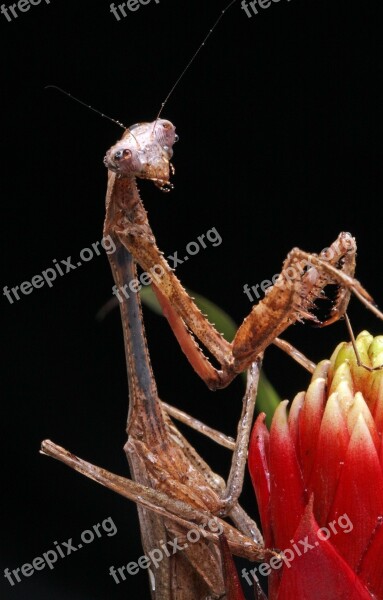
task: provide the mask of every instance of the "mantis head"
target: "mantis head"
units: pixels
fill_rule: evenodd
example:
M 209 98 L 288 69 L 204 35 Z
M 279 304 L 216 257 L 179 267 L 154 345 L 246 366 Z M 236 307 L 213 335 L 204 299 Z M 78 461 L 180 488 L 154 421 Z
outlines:
M 174 126 L 170 121 L 163 119 L 158 119 L 153 122 L 138 123 L 126 130 L 122 138 L 108 150 L 104 159 L 104 163 L 107 168 L 122 177 L 149 179 L 164 191 L 168 191 L 172 186 L 169 180 L 170 171 L 174 172 L 170 160 L 173 154 L 173 145 L 178 139 Z

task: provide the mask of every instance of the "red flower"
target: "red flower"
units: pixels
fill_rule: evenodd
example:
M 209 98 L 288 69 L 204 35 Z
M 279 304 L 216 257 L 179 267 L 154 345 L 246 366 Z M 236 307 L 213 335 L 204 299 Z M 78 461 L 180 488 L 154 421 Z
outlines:
M 351 344 L 342 343 L 338 346 L 330 361 L 321 362 L 314 373 L 308 391 L 296 395 L 287 417 L 287 402 L 282 402 L 277 409 L 269 433 L 264 423 L 264 414 L 259 415 L 253 430 L 249 453 L 249 467 L 258 502 L 266 546 L 283 550 L 283 560 L 271 565 L 269 581 L 269 600 L 343 600 L 383 599 L 383 370 L 370 372 L 357 364 Z M 365 331 L 357 337 L 357 346 L 363 363 L 375 368 L 383 364 L 383 336 L 374 338 Z

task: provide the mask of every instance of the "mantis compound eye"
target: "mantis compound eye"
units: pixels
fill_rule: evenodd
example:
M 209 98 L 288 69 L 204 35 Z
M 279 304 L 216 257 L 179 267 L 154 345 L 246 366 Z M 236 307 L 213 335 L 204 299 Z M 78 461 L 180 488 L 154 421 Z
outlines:
M 118 150 L 114 155 L 114 160 L 118 161 L 122 159 L 123 158 L 130 158 L 131 154 L 131 151 L 127 149 L 123 149 L 125 150 Z

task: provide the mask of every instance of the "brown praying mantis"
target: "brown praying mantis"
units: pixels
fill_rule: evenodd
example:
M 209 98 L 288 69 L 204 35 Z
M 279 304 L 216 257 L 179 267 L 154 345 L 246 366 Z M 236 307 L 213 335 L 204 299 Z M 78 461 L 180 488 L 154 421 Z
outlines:
M 321 297 L 326 286 L 332 284 L 340 286 L 329 320 L 319 324 L 327 325 L 344 315 L 352 292 L 378 316 L 383 317 L 359 282 L 353 278 L 355 267 L 355 241 L 349 233 L 341 233 L 335 243 L 318 255 L 295 249 L 290 252 L 275 284 L 240 326 L 232 343 L 227 342 L 199 310 L 159 251 L 137 188 L 136 177 L 150 179 L 161 189 L 169 189 L 173 145 L 177 139 L 174 127 L 170 121 L 159 119 L 153 122 L 135 125 L 126 131 L 121 140 L 106 153 L 105 163 L 109 170 L 104 234 L 112 237 L 117 250 L 109 258 L 116 286 L 121 287 L 137 277 L 135 263 L 149 273 L 157 264 L 162 267 L 153 286 L 165 314 L 184 352 L 196 371 L 212 389 L 226 385 L 240 372 L 247 370 L 247 386 L 235 442 L 160 401 L 150 363 L 145 337 L 139 295 L 131 295 L 120 304 L 124 336 L 130 398 L 127 430 L 129 437 L 124 448 L 134 481 L 118 476 L 84 461 L 49 441 L 43 441 L 42 452 L 56 458 L 92 479 L 136 502 L 138 506 L 144 550 L 147 555 L 159 545 L 183 539 L 182 550 L 163 559 L 151 579 L 153 600 L 231 599 L 228 582 L 225 578 L 218 533 L 223 533 L 233 554 L 253 560 L 268 560 L 277 555 L 275 550 L 265 548 L 256 525 L 238 504 L 243 481 L 248 443 L 263 352 L 272 342 L 284 349 L 311 371 L 314 366 L 305 357 L 277 336 L 291 324 L 302 319 L 317 320 L 312 311 L 316 299 Z M 233 460 L 227 484 L 215 474 L 179 432 L 169 415 L 185 422 L 233 450 Z M 195 341 L 200 341 L 221 365 L 219 369 L 212 366 Z M 201 533 L 196 544 L 184 544 L 185 534 L 197 528 Z M 216 528 L 206 528 L 213 518 Z M 224 518 L 229 516 L 235 526 L 229 525 Z
M 132 293 L 120 303 L 125 347 L 130 399 L 127 427 L 128 440 L 124 448 L 133 480 L 116 475 L 85 461 L 47 440 L 42 443 L 42 452 L 59 460 L 90 478 L 137 503 L 144 551 L 147 556 L 156 549 L 163 548 L 162 560 L 150 570 L 152 600 L 235 600 L 226 568 L 225 556 L 219 534 L 224 534 L 231 553 L 253 560 L 268 560 L 278 555 L 276 550 L 264 548 L 262 538 L 256 525 L 238 504 L 242 487 L 248 444 L 263 353 L 270 344 L 276 344 L 311 372 L 315 366 L 294 348 L 278 336 L 294 322 L 306 319 L 325 326 L 344 316 L 352 292 L 379 317 L 383 316 L 359 282 L 354 279 L 356 244 L 351 234 L 342 233 L 332 245 L 318 255 L 307 253 L 295 248 L 288 254 L 275 285 L 267 291 L 265 298 L 255 306 L 239 328 L 232 342 L 226 341 L 200 311 L 185 290 L 158 248 L 137 188 L 137 178 L 152 180 L 164 192 L 171 188 L 173 146 L 177 139 L 174 124 L 158 117 L 154 122 L 137 124 L 126 130 L 121 140 L 106 153 L 105 162 L 109 172 L 104 235 L 113 239 L 117 250 L 109 258 L 116 287 L 121 288 L 136 278 L 136 263 L 148 274 L 159 265 L 153 289 L 184 353 L 197 373 L 212 390 L 227 386 L 237 374 L 247 370 L 247 385 L 235 441 L 187 416 L 159 399 L 147 349 L 139 296 Z M 213 471 L 175 427 L 172 417 L 190 425 L 233 451 L 232 464 L 227 483 Z M 329 318 L 321 324 L 313 313 L 314 305 L 327 285 L 339 285 L 339 290 Z M 198 341 L 218 363 L 213 366 L 199 346 Z M 190 532 L 196 532 L 194 543 L 190 542 Z M 227 523 L 228 516 L 234 525 Z

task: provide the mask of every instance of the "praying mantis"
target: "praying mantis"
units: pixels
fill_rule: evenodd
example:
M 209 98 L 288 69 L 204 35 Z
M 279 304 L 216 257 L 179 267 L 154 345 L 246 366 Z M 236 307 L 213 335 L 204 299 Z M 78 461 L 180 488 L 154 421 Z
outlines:
M 149 273 L 157 264 L 162 267 L 152 287 L 183 351 L 198 375 L 213 389 L 228 385 L 237 374 L 247 370 L 247 386 L 235 442 L 160 401 L 150 364 L 138 293 L 125 297 L 120 305 L 124 337 L 130 400 L 127 428 L 128 440 L 124 448 L 129 463 L 133 481 L 111 473 L 79 458 L 48 440 L 42 443 L 42 453 L 53 457 L 138 504 L 143 546 L 147 555 L 160 546 L 182 540 L 182 548 L 174 554 L 165 555 L 151 576 L 152 600 L 233 599 L 238 597 L 230 588 L 218 534 L 224 534 L 231 553 L 253 560 L 266 561 L 278 556 L 277 550 L 265 548 L 257 526 L 239 505 L 258 381 L 264 351 L 272 342 L 285 350 L 311 371 L 312 363 L 278 336 L 292 323 L 306 318 L 324 326 L 344 316 L 352 292 L 379 317 L 383 316 L 359 282 L 354 279 L 356 242 L 349 233 L 341 233 L 333 244 L 318 255 L 304 252 L 296 248 L 289 253 L 277 280 L 240 326 L 233 341 L 227 342 L 199 310 L 181 284 L 158 248 L 138 191 L 136 178 L 150 179 L 162 190 L 169 190 L 173 146 L 177 139 L 174 125 L 169 121 L 157 118 L 154 122 L 137 124 L 127 129 L 121 140 L 107 152 L 104 161 L 108 169 L 108 182 L 104 235 L 110 235 L 116 246 L 115 254 L 108 255 L 116 287 L 121 287 L 136 278 L 136 264 Z M 227 484 L 214 473 L 175 427 L 170 415 L 205 433 L 234 452 Z M 321 324 L 313 314 L 314 302 L 321 297 L 326 286 L 335 284 L 340 287 L 329 318 Z M 200 533 L 195 544 L 185 544 L 185 536 L 197 527 Z M 197 344 L 199 340 L 217 361 L 219 368 L 213 366 Z M 215 531 L 206 527 L 213 520 Z M 229 516 L 235 526 L 229 525 L 225 520 Z
M 286 258 L 279 277 L 261 302 L 255 306 L 239 328 L 233 341 L 227 342 L 199 310 L 185 290 L 159 250 L 137 187 L 137 178 L 148 179 L 165 192 L 171 188 L 173 146 L 177 139 L 174 124 L 159 117 L 151 123 L 139 123 L 127 129 L 121 139 L 107 153 L 104 162 L 109 171 L 104 236 L 110 235 L 116 247 L 115 254 L 108 255 L 116 287 L 120 288 L 136 278 L 136 263 L 147 273 L 158 265 L 160 275 L 152 286 L 182 350 L 196 372 L 211 389 L 226 387 L 240 372 L 247 371 L 247 385 L 235 441 L 209 428 L 160 400 L 153 375 L 146 343 L 139 296 L 134 293 L 120 303 L 124 337 L 130 400 L 127 426 L 128 440 L 124 447 L 133 480 L 116 475 L 83 460 L 48 440 L 42 442 L 42 453 L 51 456 L 108 488 L 137 503 L 145 556 L 162 547 L 163 556 L 158 565 L 149 567 L 152 600 L 234 600 L 240 598 L 232 588 L 220 534 L 226 539 L 231 553 L 253 560 L 267 561 L 279 556 L 277 550 L 265 548 L 258 528 L 238 503 L 242 485 L 257 387 L 263 354 L 270 344 L 278 345 L 311 372 L 315 365 L 278 336 L 295 322 L 306 319 L 320 325 L 327 325 L 344 316 L 352 292 L 379 317 L 383 316 L 373 304 L 371 297 L 354 277 L 356 245 L 351 234 L 342 233 L 330 247 L 318 255 L 293 249 Z M 183 421 L 233 451 L 233 459 L 227 483 L 213 471 L 176 428 L 172 418 Z M 329 318 L 321 324 L 313 313 L 314 302 L 323 296 L 324 287 L 338 283 L 339 290 Z M 215 367 L 199 347 L 198 341 L 217 363 Z M 198 540 L 190 544 L 188 533 L 198 531 Z M 226 517 L 230 518 L 234 525 L 227 523 Z

